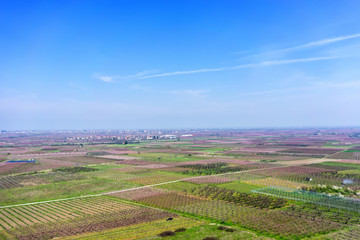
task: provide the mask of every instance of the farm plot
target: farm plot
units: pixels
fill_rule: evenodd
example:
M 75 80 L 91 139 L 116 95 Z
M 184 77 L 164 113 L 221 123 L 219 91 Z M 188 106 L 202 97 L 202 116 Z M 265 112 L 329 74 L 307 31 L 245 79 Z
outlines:
M 127 204 L 105 197 L 92 197 L 90 198 L 83 198 L 71 200 L 51 202 L 45 203 L 25 205 L 12 207 L 0 208 L 0 229 L 9 229 L 15 227 L 19 227 L 26 226 L 38 223 L 44 223 L 53 222 L 76 218 L 91 215 L 95 215 L 120 211 L 128 209 L 133 209 L 138 207 Z
M 328 172 L 334 171 L 327 169 L 323 168 L 319 168 L 304 166 L 290 166 L 288 167 L 280 167 L 276 168 L 259 170 L 253 171 L 254 174 L 266 176 L 271 177 L 277 177 L 287 175 L 299 175 L 310 174 Z
M 204 198 L 209 199 L 230 202 L 235 203 L 239 205 L 244 205 L 264 209 L 262 208 L 267 208 L 271 209 L 280 208 L 284 207 L 287 203 L 287 201 L 281 198 L 276 198 L 269 196 L 263 196 L 265 195 L 247 193 L 214 186 L 205 186 L 203 187 L 197 187 L 186 191 L 187 193 Z
M 173 192 L 166 192 L 161 194 L 142 198 L 138 198 L 137 201 L 151 206 L 158 207 L 166 209 L 173 209 L 176 207 L 180 206 L 189 205 L 202 201 L 202 199 L 197 197 L 191 196 L 186 195 Z
M 194 188 L 202 184 L 197 183 L 193 183 L 184 181 L 180 181 L 178 182 L 174 182 L 161 185 L 155 187 L 158 188 L 172 191 L 183 192 L 190 189 Z
M 89 176 L 100 178 L 108 179 L 113 180 L 119 181 L 126 180 L 134 178 L 137 178 L 138 176 L 126 173 L 120 173 L 113 171 L 98 171 L 100 172 L 91 173 Z
M 360 159 L 360 150 L 358 149 L 354 150 L 350 149 L 349 150 L 345 150 L 345 151 L 333 154 L 330 156 L 329 157 L 329 158 L 336 159 L 346 159 L 359 161 Z
M 198 177 L 187 179 L 184 180 L 184 181 L 193 183 L 202 184 L 217 184 L 226 183 L 234 181 L 234 180 L 229 178 L 217 176 L 205 176 L 203 177 Z
M 136 160 L 139 158 L 135 157 L 131 157 L 126 155 L 99 155 L 101 156 L 97 156 L 95 157 L 109 159 L 120 161 L 118 160 Z
M 120 198 L 128 200 L 132 200 L 136 201 L 143 198 L 151 197 L 161 195 L 167 192 L 167 191 L 160 189 L 151 187 L 148 187 L 144 188 L 136 189 L 132 190 L 122 191 L 115 193 L 108 194 L 111 196 Z
M 168 153 L 162 153 L 156 152 L 150 153 L 152 152 L 145 152 L 147 153 L 135 154 L 128 155 L 131 156 L 138 157 L 139 159 L 147 161 L 158 162 L 164 163 L 179 162 L 184 162 L 189 161 L 200 160 L 204 158 L 195 157 L 187 154 L 183 154 L 173 153 L 174 154 Z
M 141 185 L 150 185 L 167 182 L 178 180 L 185 178 L 185 176 L 174 175 L 170 174 L 158 174 L 157 175 L 147 176 L 149 177 L 132 178 L 125 181 Z
M 345 170 L 358 169 L 360 170 L 360 164 L 358 163 L 353 163 L 335 162 L 323 162 L 318 164 L 322 166 L 325 168 L 331 168 L 337 171 Z
M 296 156 L 288 155 L 273 153 L 255 153 L 244 151 L 237 150 L 233 150 L 231 151 L 227 151 L 223 153 L 223 155 L 228 156 L 234 156 L 240 159 L 245 161 L 250 160 L 260 160 L 264 159 L 280 161 L 290 161 L 303 159 L 306 157 L 304 156 Z
M 264 179 L 268 177 L 258 174 L 256 174 L 256 171 L 252 171 L 251 173 L 249 172 L 231 173 L 226 175 L 226 178 L 233 179 L 239 181 L 244 181 L 242 182 L 253 180 Z
M 51 159 L 68 162 L 73 162 L 79 164 L 97 164 L 102 163 L 118 161 L 115 159 L 98 157 L 86 156 L 72 156 L 70 157 L 55 157 L 51 158 Z
M 85 163 L 74 162 L 56 159 L 50 159 L 42 158 L 44 159 L 40 159 L 33 163 L 1 163 L 3 164 L 0 168 L 0 175 L 4 175 L 15 174 L 30 172 L 39 171 L 58 168 L 61 167 L 74 167 L 80 165 L 85 165 Z
M 315 155 L 319 155 L 323 156 L 329 154 L 333 154 L 337 152 L 342 151 L 342 149 L 328 148 L 311 148 L 305 147 L 307 148 L 292 148 L 284 150 L 278 151 L 282 153 L 298 154 Z
M 311 185 L 300 183 L 294 182 L 282 179 L 272 178 L 264 178 L 266 179 L 261 179 L 245 181 L 245 183 L 253 184 L 254 185 L 270 187 L 271 186 L 288 188 L 295 189 L 300 189 L 303 187 L 308 187 Z
M 19 188 L 5 189 L 0 190 L 0 206 L 4 206 L 8 205 L 25 203 L 48 200 L 59 199 L 73 197 L 77 197 L 87 195 L 96 194 L 118 190 L 135 187 L 138 187 L 139 185 L 132 183 L 124 181 L 119 181 L 102 178 L 85 178 L 85 179 L 62 182 L 53 183 L 44 185 L 32 186 L 28 186 Z
M 176 215 L 159 210 L 143 207 L 136 206 L 131 209 L 125 209 L 114 212 L 108 212 L 64 221 L 59 221 L 51 223 L 46 223 L 38 224 L 16 228 L 8 229 L 7 232 L 18 239 L 22 240 L 33 239 L 50 239 L 60 237 L 69 236 L 91 232 L 95 232 L 137 224 L 147 222 L 152 222 L 161 219 L 165 220 L 170 217 L 174 218 Z
M 358 227 L 351 227 L 353 228 L 346 229 L 332 233 L 327 234 L 322 236 L 314 237 L 313 237 L 309 239 L 316 240 L 345 240 L 356 239 L 360 239 L 360 228 Z
M 250 193 L 251 190 L 261 188 L 260 186 L 255 185 L 242 182 L 238 181 L 233 181 L 235 182 L 231 182 L 218 185 L 219 187 L 240 192 Z
M 175 209 L 181 211 L 202 216 L 207 218 L 216 219 L 220 221 L 236 223 L 246 228 L 261 232 L 262 232 L 292 239 L 296 239 L 302 236 L 306 236 L 313 234 L 327 232 L 332 230 L 339 229 L 342 225 L 323 219 L 307 219 L 289 216 L 278 211 L 268 210 L 263 210 L 254 208 L 244 207 L 229 203 L 218 201 L 201 201 L 194 204 L 175 207 Z
M 13 162 L 15 163 L 4 162 L 2 163 L 0 163 L 0 175 L 16 174 L 17 173 L 26 172 L 30 171 L 34 168 L 39 168 L 37 167 L 41 165 L 37 162 L 33 163 Z
M 65 152 L 47 153 L 41 153 L 37 152 L 37 154 L 26 154 L 14 155 L 14 158 L 19 159 L 50 159 L 58 157 L 63 158 L 70 158 L 78 156 L 83 156 L 87 153 L 85 152 Z
M 13 188 L 28 186 L 32 186 L 57 182 L 62 182 L 66 181 L 77 180 L 85 178 L 85 176 L 77 174 L 68 173 L 60 172 L 52 172 L 48 173 L 28 174 L 9 176 L 0 177 L 0 189 Z
M 88 234 L 79 235 L 66 238 L 63 240 L 88 239 L 122 239 L 126 240 L 137 239 L 141 239 L 147 237 L 154 236 L 162 232 L 167 231 L 174 231 L 178 229 L 185 228 L 189 228 L 200 225 L 202 225 L 206 222 L 202 221 L 183 217 L 176 217 L 171 221 L 159 220 L 151 222 L 138 224 L 127 227 L 118 228 L 99 232 Z
M 163 169 L 168 167 L 167 165 L 161 164 L 145 164 L 143 165 L 137 165 L 125 167 L 117 169 L 115 170 L 118 172 L 131 172 L 144 170 L 149 169 L 149 170 L 154 169 Z
M 290 175 L 278 177 L 286 180 L 296 183 L 307 185 L 317 186 L 318 185 L 323 185 L 340 186 L 343 182 L 344 178 L 330 175 L 315 174 L 311 174 L 305 175 Z
M 250 164 L 232 166 L 222 162 L 215 162 L 217 163 L 200 164 L 182 165 L 179 167 L 183 167 L 191 170 L 184 170 L 183 173 L 189 175 L 212 175 L 225 173 L 232 172 L 238 172 L 256 168 L 258 167 Z

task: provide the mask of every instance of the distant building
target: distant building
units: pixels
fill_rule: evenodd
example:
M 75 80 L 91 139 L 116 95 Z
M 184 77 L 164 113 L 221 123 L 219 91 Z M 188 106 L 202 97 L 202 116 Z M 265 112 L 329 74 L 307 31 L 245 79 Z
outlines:
M 175 135 L 162 135 L 161 134 L 160 139 L 177 139 L 177 136 Z

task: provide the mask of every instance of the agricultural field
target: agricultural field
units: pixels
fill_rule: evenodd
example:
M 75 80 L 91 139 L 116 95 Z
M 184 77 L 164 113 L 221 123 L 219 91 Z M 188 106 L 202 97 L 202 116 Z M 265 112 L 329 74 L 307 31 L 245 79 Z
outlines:
M 360 209 L 360 139 L 355 137 L 356 129 L 235 130 L 168 130 L 164 132 L 152 130 L 146 131 L 84 131 L 52 132 L 39 134 L 32 132 L 5 132 L 0 134 L 0 239 L 190 239 L 359 239 Z

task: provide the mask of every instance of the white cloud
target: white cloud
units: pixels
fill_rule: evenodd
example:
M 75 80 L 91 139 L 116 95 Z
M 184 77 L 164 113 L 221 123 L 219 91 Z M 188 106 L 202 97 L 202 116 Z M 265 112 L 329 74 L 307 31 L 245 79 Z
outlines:
M 328 60 L 340 58 L 339 56 L 334 56 L 332 57 L 315 57 L 311 58 L 293 59 L 284 60 L 272 61 L 266 61 L 256 65 L 260 66 L 266 66 L 277 65 L 290 64 L 294 63 L 309 62 L 317 61 Z
M 246 64 L 230 67 L 213 68 L 209 68 L 190 70 L 179 71 L 169 72 L 154 74 L 155 70 L 149 71 L 143 71 L 132 75 L 124 76 L 95 75 L 95 77 L 105 82 L 114 82 L 115 79 L 129 80 L 142 79 L 147 79 L 152 78 L 173 76 L 182 75 L 202 73 L 209 72 L 215 72 L 245 68 L 255 67 L 262 66 L 267 66 L 287 64 L 306 62 L 319 61 L 335 59 L 340 57 L 334 56 L 336 57 L 319 57 L 296 59 L 291 59 L 271 61 L 266 61 L 258 63 L 254 63 Z M 356 34 L 348 35 L 331 38 L 324 39 L 317 41 L 311 42 L 301 45 L 293 47 L 281 49 L 263 53 L 261 53 L 246 57 L 245 58 L 267 54 L 282 52 L 287 52 L 307 48 L 312 47 L 316 47 L 350 39 L 360 38 L 360 33 Z M 240 51 L 239 54 L 247 52 L 245 51 Z
M 179 71 L 164 73 L 149 75 L 140 77 L 137 79 L 143 79 L 159 77 L 173 76 L 178 75 L 193 74 L 197 73 L 210 72 L 223 71 L 229 69 L 225 67 L 222 68 L 211 68 L 201 69 L 193 70 L 183 71 Z
M 356 33 L 358 34 L 347 35 L 331 38 L 324 39 L 307 43 L 300 45 L 292 47 L 280 49 L 277 49 L 259 53 L 243 57 L 239 59 L 238 60 L 250 59 L 249 58 L 262 56 L 272 54 L 285 53 L 293 51 L 305 49 L 307 48 L 318 47 L 342 41 L 351 39 L 360 38 L 360 33 Z
M 230 70 L 234 70 L 242 68 L 248 68 L 255 67 L 268 66 L 277 65 L 288 64 L 306 62 L 329 60 L 339 58 L 339 56 L 335 56 L 331 57 L 318 57 L 308 58 L 296 59 L 292 59 L 273 61 L 267 61 L 258 63 L 254 63 L 239 65 L 231 67 L 213 68 L 199 69 L 195 70 L 179 71 L 165 73 L 149 75 L 141 76 L 136 79 L 145 79 L 170 76 L 183 75 L 202 73 L 209 72 L 216 72 Z
M 107 75 L 103 75 L 95 74 L 94 77 L 104 82 L 111 83 L 109 82 L 114 82 L 114 77 L 112 76 Z
M 99 74 L 95 74 L 94 77 L 101 80 L 101 81 L 106 82 L 115 82 L 116 79 L 123 80 L 130 80 L 139 79 L 144 76 L 157 72 L 157 70 L 152 70 L 150 71 L 143 71 L 132 75 L 122 76 L 114 76 Z
M 333 38 L 329 38 L 317 41 L 312 42 L 298 46 L 277 50 L 278 51 L 290 51 L 307 48 L 312 47 L 316 47 L 326 45 L 328 44 L 346 40 L 350 39 L 359 38 L 360 38 L 360 33 L 357 34 L 341 36 Z

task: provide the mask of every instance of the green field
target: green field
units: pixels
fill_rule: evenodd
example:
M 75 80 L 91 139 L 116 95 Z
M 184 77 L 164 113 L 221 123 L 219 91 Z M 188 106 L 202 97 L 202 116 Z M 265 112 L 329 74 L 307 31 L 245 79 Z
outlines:
M 234 181 L 236 182 L 225 183 L 218 186 L 224 188 L 228 189 L 233 190 L 240 192 L 250 193 L 251 190 L 260 188 L 262 187 L 258 186 L 241 182 L 239 181 Z

